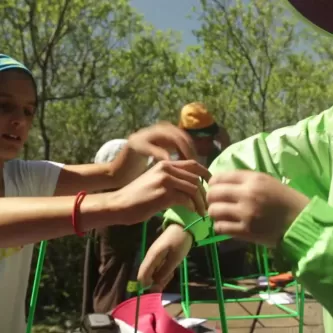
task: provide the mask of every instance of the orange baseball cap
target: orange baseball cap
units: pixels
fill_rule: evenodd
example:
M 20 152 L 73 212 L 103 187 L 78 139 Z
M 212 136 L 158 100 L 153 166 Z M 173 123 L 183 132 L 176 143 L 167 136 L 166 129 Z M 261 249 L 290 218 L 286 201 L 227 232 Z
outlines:
M 180 113 L 180 118 L 178 126 L 186 131 L 191 135 L 196 136 L 213 136 L 218 133 L 218 126 L 215 121 L 212 115 L 208 111 L 206 107 L 202 103 L 198 102 L 195 102 L 188 104 L 183 107 Z

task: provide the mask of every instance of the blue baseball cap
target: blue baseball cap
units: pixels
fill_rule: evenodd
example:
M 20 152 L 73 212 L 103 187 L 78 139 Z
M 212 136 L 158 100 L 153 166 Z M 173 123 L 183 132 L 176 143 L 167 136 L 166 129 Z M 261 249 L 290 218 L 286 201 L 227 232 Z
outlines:
M 7 55 L 3 54 L 0 54 L 0 71 L 2 71 L 12 69 L 20 69 L 24 71 L 28 74 L 33 78 L 31 71 L 25 66 L 23 64 Z

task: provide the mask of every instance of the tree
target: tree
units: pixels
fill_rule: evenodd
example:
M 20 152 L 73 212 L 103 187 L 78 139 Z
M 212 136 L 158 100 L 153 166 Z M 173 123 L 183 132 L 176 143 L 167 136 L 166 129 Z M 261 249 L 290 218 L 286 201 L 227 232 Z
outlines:
M 313 105 L 314 101 L 303 101 L 309 98 L 308 93 L 314 89 L 314 84 L 308 81 L 307 86 L 300 89 L 299 83 L 308 75 L 320 81 L 321 77 L 310 54 L 299 47 L 300 41 L 304 41 L 309 35 L 298 26 L 283 6 L 275 1 L 253 0 L 248 5 L 239 0 L 232 1 L 218 0 L 205 1 L 201 0 L 201 10 L 198 15 L 202 23 L 201 28 L 195 32 L 198 39 L 204 46 L 192 51 L 196 56 L 198 71 L 195 78 L 201 86 L 200 90 L 206 92 L 203 97 L 216 113 L 218 119 L 231 128 L 235 139 L 241 139 L 260 131 L 268 131 L 273 128 L 289 123 L 309 113 L 304 112 L 300 115 L 294 108 L 300 108 L 304 105 Z M 287 101 L 293 100 L 296 93 L 302 100 L 302 105 L 287 105 Z
M 111 2 L 102 1 L 95 4 L 91 1 L 76 1 L 72 0 L 54 1 L 9 1 L 2 2 L 3 39 L 2 43 L 4 50 L 24 61 L 35 74 L 39 87 L 39 104 L 38 125 L 44 148 L 43 157 L 48 160 L 51 156 L 51 146 L 52 130 L 54 123 L 49 115 L 55 102 L 61 101 L 63 103 L 87 96 L 105 99 L 104 91 L 99 88 L 106 79 L 107 70 L 115 61 L 111 55 L 115 45 L 124 45 L 129 34 L 138 30 L 139 18 L 132 11 L 129 5 L 125 1 Z M 133 31 L 128 31 L 127 25 L 131 26 Z

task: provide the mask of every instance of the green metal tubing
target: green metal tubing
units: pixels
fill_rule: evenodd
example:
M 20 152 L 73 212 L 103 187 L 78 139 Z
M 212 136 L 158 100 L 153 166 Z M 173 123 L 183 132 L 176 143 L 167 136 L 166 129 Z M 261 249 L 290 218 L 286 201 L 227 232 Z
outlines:
M 227 316 L 225 310 L 225 304 L 237 302 L 239 303 L 248 302 L 263 302 L 263 299 L 259 297 L 249 298 L 237 298 L 224 300 L 223 291 L 224 287 L 247 291 L 249 288 L 222 282 L 216 243 L 230 238 L 223 236 L 215 236 L 212 229 L 211 234 L 209 238 L 199 242 L 198 246 L 204 246 L 208 245 L 211 251 L 212 260 L 217 294 L 217 300 L 213 300 L 191 301 L 189 293 L 189 283 L 187 263 L 187 259 L 184 259 L 182 266 L 181 283 L 181 291 L 182 299 L 181 304 L 186 317 L 190 317 L 190 309 L 192 304 L 218 304 L 220 312 L 220 317 L 207 317 L 206 320 L 219 320 L 224 333 L 228 332 L 227 324 L 227 320 L 257 319 L 290 318 L 299 317 L 299 333 L 303 333 L 304 315 L 304 290 L 303 286 L 298 285 L 297 281 L 293 281 L 286 286 L 288 287 L 296 285 L 295 301 L 296 307 L 296 311 L 287 306 L 278 304 L 273 305 L 286 313 L 276 314 L 267 314 L 236 316 Z M 269 277 L 278 275 L 279 273 L 269 271 L 268 255 L 268 251 L 266 247 L 257 245 L 256 248 L 256 256 L 259 272 L 259 276 L 264 275 L 268 282 Z M 260 293 L 274 294 L 281 291 L 281 288 L 273 289 L 268 284 L 265 291 L 261 291 Z M 258 277 L 258 274 L 235 278 L 236 281 L 248 278 Z
M 228 327 L 226 317 L 226 313 L 224 301 L 223 288 L 222 278 L 221 273 L 217 248 L 217 245 L 218 244 L 214 243 L 209 246 L 210 247 L 213 266 L 214 276 L 216 283 L 216 287 L 218 304 L 220 316 L 220 320 L 222 331 L 224 333 L 228 333 Z M 212 227 L 210 229 L 210 237 L 213 238 L 214 236 L 214 231 Z
M 38 259 L 35 274 L 32 290 L 32 293 L 30 301 L 29 312 L 27 324 L 26 333 L 31 333 L 32 328 L 34 320 L 35 313 L 37 302 L 39 291 L 39 289 L 43 267 L 46 251 L 47 245 L 47 241 L 42 241 L 40 244 Z

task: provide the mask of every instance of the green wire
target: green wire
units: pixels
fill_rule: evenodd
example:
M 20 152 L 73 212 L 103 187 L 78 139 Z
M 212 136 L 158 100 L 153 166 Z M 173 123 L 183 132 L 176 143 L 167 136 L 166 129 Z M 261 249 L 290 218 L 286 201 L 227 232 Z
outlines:
M 202 217 L 201 217 L 194 221 L 188 225 L 183 229 L 184 233 L 186 231 L 196 224 L 201 221 L 205 221 L 206 218 L 209 218 L 209 215 L 207 215 Z M 203 179 L 200 180 L 202 185 L 204 183 L 204 179 Z
M 148 290 L 149 288 L 150 287 L 144 288 L 142 287 L 140 283 L 139 282 L 138 287 L 137 301 L 136 305 L 135 322 L 134 333 L 137 333 L 138 327 L 139 316 L 140 306 L 140 300 L 141 296 L 147 288 Z M 145 255 L 147 239 L 147 222 L 146 220 L 143 224 L 142 231 L 141 251 L 141 256 L 140 254 L 141 259 L 141 263 L 143 260 Z
M 43 267 L 46 251 L 47 245 L 47 241 L 42 241 L 40 244 L 38 260 L 33 284 L 32 293 L 30 302 L 28 320 L 27 322 L 26 333 L 30 333 L 32 330 L 37 302 L 41 278 Z

